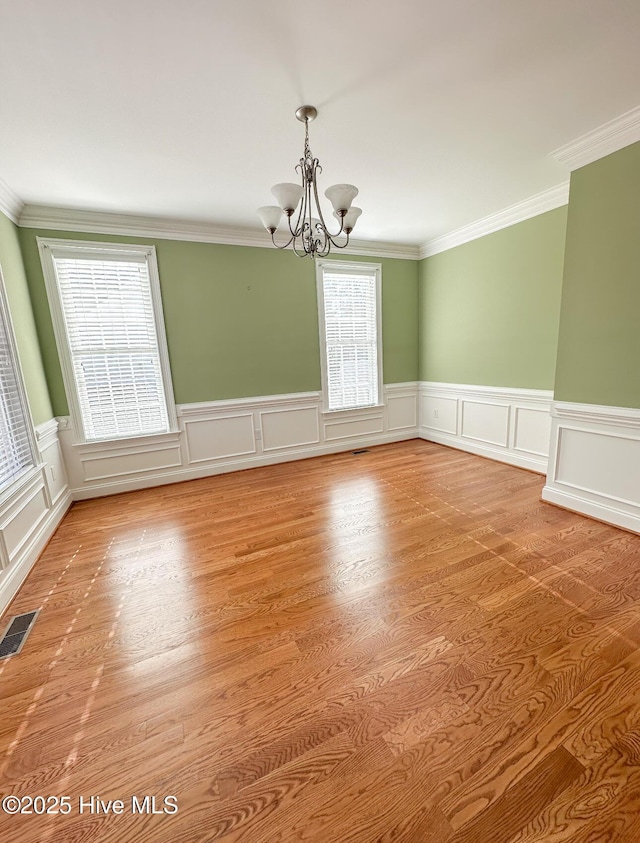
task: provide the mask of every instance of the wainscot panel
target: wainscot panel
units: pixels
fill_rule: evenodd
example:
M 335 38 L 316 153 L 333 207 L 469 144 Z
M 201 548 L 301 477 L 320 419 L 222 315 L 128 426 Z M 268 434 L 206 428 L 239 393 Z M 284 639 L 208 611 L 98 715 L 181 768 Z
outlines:
M 178 431 L 166 435 L 100 443 L 76 444 L 70 418 L 60 419 L 62 448 L 74 499 L 84 499 L 222 473 L 241 469 L 350 450 L 367 446 L 417 438 L 417 382 L 384 385 L 384 403 L 378 407 L 332 413 L 323 412 L 321 392 L 312 392 L 188 404 L 178 406 Z
M 237 413 L 229 416 L 194 418 L 183 417 L 183 426 L 187 451 L 187 462 L 191 465 L 207 462 L 224 457 L 238 457 L 256 453 L 253 413 Z
M 470 401 L 465 399 L 461 399 L 461 411 L 462 415 L 461 434 L 464 438 L 491 445 L 496 445 L 504 448 L 508 448 L 510 407 L 509 403 L 500 403 L 481 400 Z
M 397 394 L 388 393 L 387 398 L 387 422 L 389 431 L 412 429 L 416 428 L 417 424 L 417 396 L 415 387 L 409 392 L 402 393 L 400 390 Z
M 542 496 L 544 500 L 621 527 L 640 533 L 640 410 L 558 402 L 553 405 L 551 447 L 548 478 Z
M 460 449 L 545 474 L 547 469 L 550 428 L 550 408 L 553 394 L 549 391 L 424 382 L 419 383 L 420 408 L 419 428 L 421 438 Z
M 0 496 L 0 613 L 5 611 L 71 504 L 71 498 L 58 439 L 58 422 L 54 418 L 36 428 L 37 464 L 28 470 Z
M 280 409 L 261 410 L 259 414 L 262 434 L 262 443 L 263 451 L 275 451 L 279 449 L 320 443 L 320 429 L 318 408 L 313 406 L 305 408 L 287 407 Z

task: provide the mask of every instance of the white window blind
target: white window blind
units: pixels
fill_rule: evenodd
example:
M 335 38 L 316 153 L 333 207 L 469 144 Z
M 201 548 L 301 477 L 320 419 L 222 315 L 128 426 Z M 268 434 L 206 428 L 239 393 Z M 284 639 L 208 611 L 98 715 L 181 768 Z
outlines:
M 88 441 L 168 432 L 169 423 L 152 296 L 147 253 L 121 255 L 108 251 L 94 256 L 78 254 L 63 248 L 52 254 L 68 349 L 69 364 L 74 378 L 84 437 Z
M 1 293 L 0 310 L 0 491 L 8 486 L 34 463 L 28 427 L 27 413 L 20 387 L 17 357 L 13 347 L 13 341 L 4 302 L 4 293 Z
M 332 268 L 326 265 L 322 269 L 322 288 L 324 320 L 326 401 L 329 411 L 378 405 L 379 395 L 378 300 L 378 275 L 375 267 L 370 271 L 351 271 L 347 268 Z

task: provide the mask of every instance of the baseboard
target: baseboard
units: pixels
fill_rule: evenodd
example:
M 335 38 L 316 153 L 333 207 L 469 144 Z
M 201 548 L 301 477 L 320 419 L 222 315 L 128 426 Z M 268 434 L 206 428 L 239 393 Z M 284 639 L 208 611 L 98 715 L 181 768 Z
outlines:
M 551 422 L 550 413 L 552 393 L 548 391 L 447 383 L 421 382 L 419 386 L 419 429 L 421 438 L 543 474 L 547 472 Z
M 602 502 L 597 503 L 584 497 L 551 487 L 546 485 L 543 489 L 542 500 L 579 514 L 640 534 L 640 507 L 637 514 L 626 512 Z
M 426 434 L 421 430 L 420 438 L 432 442 L 468 452 L 490 459 L 508 464 L 545 475 L 547 471 L 547 459 L 530 457 L 485 445 L 464 440 L 459 437 L 431 432 Z
M 5 611 L 18 592 L 21 586 L 52 536 L 72 503 L 71 493 L 68 489 L 61 493 L 52 507 L 45 513 L 7 569 L 3 572 L 3 576 L 0 582 L 0 615 Z
M 401 434 L 386 434 L 378 436 L 359 437 L 335 444 L 316 445 L 308 447 L 291 449 L 285 453 L 255 456 L 218 462 L 213 465 L 187 467 L 148 476 L 130 478 L 94 485 L 88 485 L 70 490 L 74 500 L 84 500 L 154 487 L 254 468 L 307 459 L 325 455 L 343 453 L 357 449 L 419 438 L 417 427 Z
M 638 409 L 556 402 L 552 409 L 552 433 L 548 477 L 542 496 L 543 500 L 640 534 L 640 413 Z

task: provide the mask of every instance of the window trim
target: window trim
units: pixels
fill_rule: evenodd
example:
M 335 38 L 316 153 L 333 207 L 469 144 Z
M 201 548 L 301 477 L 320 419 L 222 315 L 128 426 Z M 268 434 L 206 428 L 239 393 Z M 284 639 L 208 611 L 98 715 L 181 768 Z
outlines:
M 75 444 L 98 448 L 109 442 L 123 443 L 127 441 L 178 433 L 179 431 L 169 358 L 156 252 L 155 246 L 151 245 L 104 242 L 97 241 L 45 238 L 37 237 L 38 244 L 64 385 L 75 435 Z M 53 260 L 55 251 L 69 250 L 78 256 L 108 252 L 126 257 L 143 256 L 147 263 L 160 366 L 169 426 L 168 430 L 155 433 L 142 432 L 138 435 L 87 440 L 82 417 L 60 295 Z
M 333 416 L 338 414 L 359 413 L 385 406 L 382 369 L 383 357 L 382 312 L 382 265 L 378 263 L 329 260 L 316 260 L 316 280 L 318 311 L 322 394 L 321 413 Z M 331 271 L 359 272 L 368 275 L 375 274 L 376 284 L 376 329 L 378 400 L 376 404 L 364 405 L 349 408 L 329 409 L 328 402 L 327 354 L 324 297 L 324 269 Z
M 13 367 L 16 385 L 17 396 L 23 413 L 31 459 L 31 464 L 24 467 L 22 472 L 18 475 L 0 491 L 0 503 L 4 502 L 40 471 L 41 460 L 37 444 L 34 425 L 23 376 L 16 339 L 16 335 L 11 314 L 2 267 L 0 264 L 0 317 L 4 322 L 7 336 L 9 355 Z

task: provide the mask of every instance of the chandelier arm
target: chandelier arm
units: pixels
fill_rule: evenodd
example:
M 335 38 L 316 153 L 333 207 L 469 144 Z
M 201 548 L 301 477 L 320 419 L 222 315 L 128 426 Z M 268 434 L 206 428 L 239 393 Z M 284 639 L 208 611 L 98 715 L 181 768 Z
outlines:
M 291 217 L 288 218 L 289 229 L 294 239 L 296 239 L 301 236 L 304 220 L 304 216 L 306 204 L 306 195 L 303 159 L 302 158 L 296 167 L 297 171 L 299 169 L 301 173 L 302 183 L 302 195 L 295 225 L 292 228 L 291 221 Z
M 335 238 L 331 238 L 332 245 L 337 249 L 344 249 L 349 243 L 349 235 L 347 232 L 346 236 L 347 238 L 345 242 L 341 244 L 341 243 L 336 242 Z
M 300 207 L 294 229 L 291 225 L 291 217 L 288 218 L 288 226 L 293 237 L 299 236 L 300 230 L 300 222 L 303 217 L 305 190 L 305 179 L 303 159 L 300 159 L 300 163 L 296 166 L 296 170 L 300 169 L 301 175 L 303 198 L 300 203 Z
M 308 249 L 306 244 L 304 235 L 305 229 L 305 221 L 304 217 L 306 210 L 306 194 L 305 192 L 301 206 L 301 211 L 299 216 L 299 220 L 295 235 L 293 239 L 292 249 L 297 257 L 305 257 L 312 253 Z
M 285 249 L 291 244 L 294 239 L 293 237 L 290 237 L 288 241 L 283 245 L 278 245 L 275 240 L 275 229 L 271 231 L 271 237 L 273 245 L 277 248 L 281 250 Z
M 323 238 L 323 245 L 316 250 L 320 256 L 325 256 L 329 253 L 331 246 L 332 241 L 323 222 L 321 222 L 320 225 L 322 230 Z
M 323 227 L 326 237 L 330 240 L 333 245 L 338 245 L 335 239 L 343 232 L 344 224 L 344 215 L 340 221 L 340 228 L 338 232 L 334 234 L 330 233 L 324 219 L 318 193 L 318 190 L 316 176 L 316 170 L 319 166 L 320 172 L 321 170 L 318 159 L 314 159 L 313 163 L 312 178 L 315 202 L 319 217 Z
M 296 255 L 297 256 L 303 258 L 309 255 L 310 253 L 305 250 L 304 249 L 301 253 L 296 246 L 296 240 L 294 237 L 294 243 L 293 241 L 292 249 Z
M 326 237 L 325 244 L 322 250 L 317 250 L 316 257 L 324 258 L 330 254 L 331 248 L 332 243 L 330 239 Z

